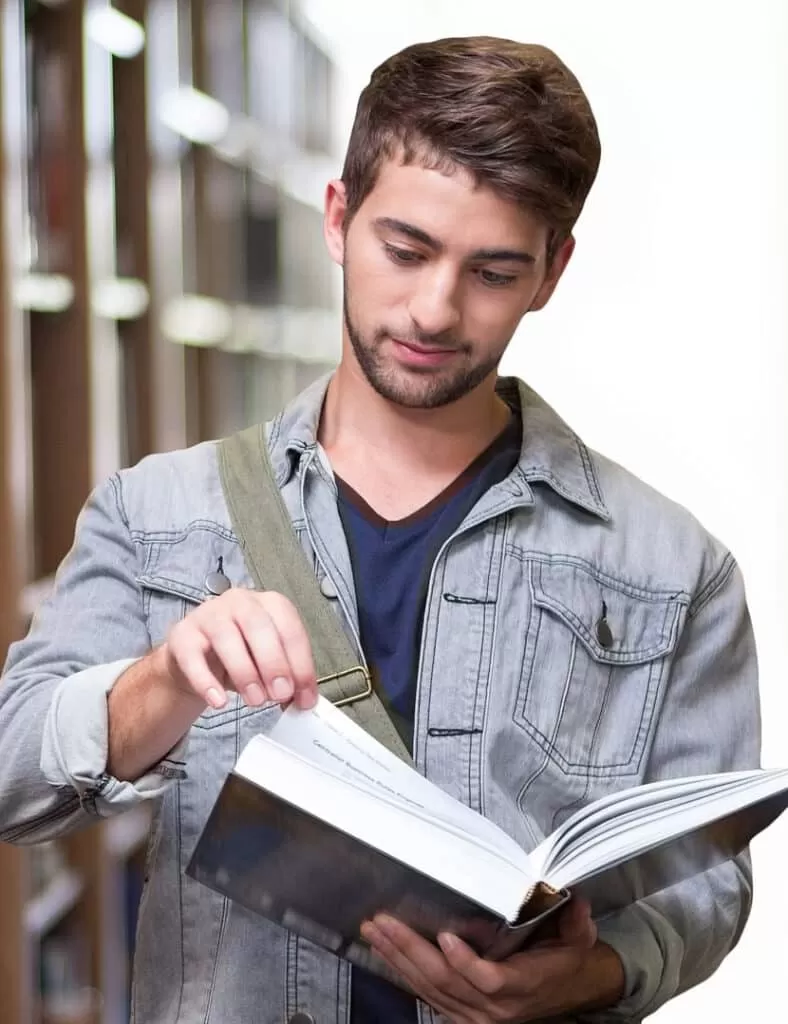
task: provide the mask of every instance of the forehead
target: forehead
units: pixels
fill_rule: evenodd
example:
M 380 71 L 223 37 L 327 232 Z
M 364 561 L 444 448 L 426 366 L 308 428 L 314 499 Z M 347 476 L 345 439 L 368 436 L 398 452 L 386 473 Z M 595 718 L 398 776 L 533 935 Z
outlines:
M 527 247 L 532 252 L 546 243 L 548 229 L 540 218 L 497 194 L 488 186 L 476 183 L 468 170 L 458 166 L 449 172 L 425 167 L 417 163 L 405 164 L 397 160 L 387 160 L 381 165 L 375 185 L 363 202 L 359 213 L 370 222 L 382 217 L 404 221 L 427 232 L 448 248 L 475 250 L 479 249 Z

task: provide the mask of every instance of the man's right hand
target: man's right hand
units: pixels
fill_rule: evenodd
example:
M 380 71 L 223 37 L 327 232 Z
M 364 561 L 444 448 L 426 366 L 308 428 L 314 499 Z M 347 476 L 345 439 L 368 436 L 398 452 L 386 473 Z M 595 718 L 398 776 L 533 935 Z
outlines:
M 235 690 L 249 706 L 258 706 L 269 701 L 288 703 L 292 701 L 300 708 L 311 708 L 317 700 L 317 683 L 310 642 L 297 610 L 287 598 L 277 593 L 232 588 L 200 605 L 172 628 L 166 642 L 154 655 L 160 668 L 179 690 L 198 697 L 216 710 L 227 704 L 227 690 Z
M 161 759 L 178 743 L 207 705 L 217 709 L 227 704 L 227 690 L 236 691 L 246 703 L 255 707 L 269 701 L 284 703 L 294 702 L 299 708 L 311 708 L 317 700 L 317 686 L 310 642 L 297 611 L 285 597 L 272 592 L 259 592 L 233 588 L 199 606 L 172 628 L 166 642 L 126 670 L 117 681 L 108 695 L 109 742 L 108 771 L 117 778 L 133 781 Z

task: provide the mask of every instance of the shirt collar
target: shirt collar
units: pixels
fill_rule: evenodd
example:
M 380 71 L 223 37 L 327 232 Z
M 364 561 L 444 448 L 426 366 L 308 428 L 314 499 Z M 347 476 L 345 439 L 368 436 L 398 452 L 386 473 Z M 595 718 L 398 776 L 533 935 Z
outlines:
M 591 453 L 584 443 L 545 401 L 522 381 L 514 377 L 500 377 L 497 384 L 497 392 L 520 415 L 522 422 L 522 441 L 519 461 L 514 471 L 522 476 L 528 484 L 539 483 L 547 485 L 559 496 L 605 520 L 610 519 L 610 513 L 604 500 Z M 268 427 L 269 446 L 278 484 L 282 486 L 290 479 L 302 454 L 316 444 L 320 415 L 332 373 L 322 376 L 292 400 Z

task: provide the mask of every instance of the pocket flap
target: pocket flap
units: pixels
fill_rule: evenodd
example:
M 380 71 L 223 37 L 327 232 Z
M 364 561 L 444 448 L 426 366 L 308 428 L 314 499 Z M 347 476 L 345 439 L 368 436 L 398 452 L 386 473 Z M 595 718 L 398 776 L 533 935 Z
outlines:
M 634 664 L 647 662 L 666 655 L 674 648 L 678 634 L 679 614 L 688 601 L 684 593 L 644 590 L 620 581 L 585 563 L 563 560 L 551 562 L 532 561 L 530 580 L 533 603 L 559 618 L 580 640 L 594 659 L 611 664 Z M 609 632 L 599 625 L 603 619 Z
M 168 596 L 178 597 L 194 603 L 201 603 L 209 596 L 204 589 L 195 586 L 195 578 L 179 575 L 176 568 L 163 572 L 158 572 L 154 574 L 141 574 L 136 577 L 136 582 L 141 588 Z
M 232 586 L 248 586 L 252 583 L 247 577 L 243 554 L 236 541 L 227 537 L 218 528 L 195 523 L 167 542 L 153 545 L 144 573 L 137 576 L 137 584 L 145 590 L 199 604 L 214 596 L 208 588 L 209 577 L 220 570 Z

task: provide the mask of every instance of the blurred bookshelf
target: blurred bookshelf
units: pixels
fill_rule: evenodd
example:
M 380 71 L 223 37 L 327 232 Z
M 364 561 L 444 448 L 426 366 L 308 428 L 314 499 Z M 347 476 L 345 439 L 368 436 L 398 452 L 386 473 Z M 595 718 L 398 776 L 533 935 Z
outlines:
M 291 396 L 334 365 L 338 356 L 340 280 L 322 251 L 322 190 L 340 168 L 331 150 L 335 66 L 326 46 L 292 1 L 255 0 L 21 0 L 3 5 L 0 19 L 0 123 L 3 147 L 0 186 L 0 427 L 0 657 L 25 631 L 52 587 L 54 571 L 72 543 L 75 518 L 91 488 L 110 473 L 147 455 L 222 435 L 271 415 Z M 27 847 L 0 844 L 0 1024 L 125 1024 L 129 1019 L 130 970 L 152 810 L 145 806 L 62 839 Z

